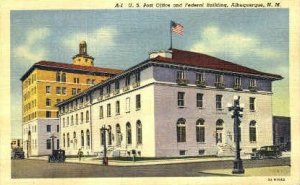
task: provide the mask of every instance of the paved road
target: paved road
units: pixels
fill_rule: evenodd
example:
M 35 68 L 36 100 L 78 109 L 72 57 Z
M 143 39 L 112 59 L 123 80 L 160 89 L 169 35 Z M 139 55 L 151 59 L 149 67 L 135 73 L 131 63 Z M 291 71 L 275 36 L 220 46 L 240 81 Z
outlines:
M 41 160 L 29 160 L 12 160 L 12 178 L 41 178 L 84 177 L 175 177 L 208 176 L 213 174 L 200 173 L 204 170 L 214 169 L 232 168 L 232 161 L 225 161 L 203 162 L 180 164 L 151 165 L 147 166 L 133 166 L 129 167 L 107 166 L 103 166 L 92 164 L 64 163 L 47 163 L 47 161 Z M 245 169 L 253 167 L 279 166 L 288 165 L 290 164 L 290 158 L 281 158 L 277 159 L 253 160 L 244 160 L 243 163 Z

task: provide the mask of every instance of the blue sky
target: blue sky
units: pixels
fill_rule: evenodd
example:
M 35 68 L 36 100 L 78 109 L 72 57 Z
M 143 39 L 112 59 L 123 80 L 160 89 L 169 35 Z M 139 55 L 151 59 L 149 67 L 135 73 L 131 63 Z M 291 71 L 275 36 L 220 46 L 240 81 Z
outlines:
M 146 59 L 150 51 L 169 48 L 170 38 L 169 31 L 170 19 L 184 25 L 184 36 L 173 36 L 173 48 L 195 51 L 211 55 L 243 65 L 262 71 L 282 75 L 285 79 L 273 83 L 273 115 L 289 116 L 288 62 L 289 42 L 288 9 L 262 9 L 258 10 L 250 9 L 174 9 L 172 10 L 112 10 L 44 11 L 11 11 L 11 74 L 12 128 L 12 137 L 21 137 L 21 86 L 20 77 L 36 62 L 43 60 L 71 63 L 71 59 L 78 51 L 78 43 L 82 40 L 86 40 L 88 45 L 88 53 L 95 58 L 95 65 L 101 67 L 120 68 L 125 69 Z

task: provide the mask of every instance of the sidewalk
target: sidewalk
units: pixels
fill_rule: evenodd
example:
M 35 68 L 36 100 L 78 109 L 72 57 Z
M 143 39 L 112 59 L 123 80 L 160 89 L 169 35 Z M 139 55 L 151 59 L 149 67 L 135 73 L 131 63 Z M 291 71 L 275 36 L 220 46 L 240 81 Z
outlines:
M 112 160 L 109 160 L 109 166 L 137 166 L 150 165 L 169 164 L 188 163 L 197 162 L 218 161 L 232 160 L 235 158 L 233 157 L 205 157 L 201 158 L 189 158 L 169 159 L 154 160 L 150 160 L 134 161 L 136 162 L 130 161 Z M 102 164 L 102 159 L 101 159 L 94 157 L 84 157 L 80 160 L 80 162 L 78 158 L 66 158 L 66 162 L 73 163 L 94 164 Z M 48 156 L 44 156 L 40 157 L 30 157 L 30 159 L 44 160 L 48 160 Z M 283 157 L 288 157 L 290 156 L 290 152 L 284 152 L 282 156 Z M 250 159 L 250 155 L 242 155 L 241 158 L 244 159 Z

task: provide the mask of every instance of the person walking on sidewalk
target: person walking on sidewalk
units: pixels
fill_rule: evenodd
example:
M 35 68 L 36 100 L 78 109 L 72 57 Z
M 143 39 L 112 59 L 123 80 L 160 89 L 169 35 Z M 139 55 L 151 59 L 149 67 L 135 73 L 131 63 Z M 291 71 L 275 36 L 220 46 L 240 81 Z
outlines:
M 82 155 L 83 157 L 83 153 L 79 147 L 78 154 L 78 158 L 80 162 L 81 160 Z

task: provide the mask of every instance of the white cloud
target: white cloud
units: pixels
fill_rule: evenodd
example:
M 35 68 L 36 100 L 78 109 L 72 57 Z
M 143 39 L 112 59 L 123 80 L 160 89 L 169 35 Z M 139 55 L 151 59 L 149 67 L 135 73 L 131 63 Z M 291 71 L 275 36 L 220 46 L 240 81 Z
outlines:
M 215 26 L 210 26 L 212 27 L 207 27 L 200 32 L 201 37 L 202 39 L 198 42 L 194 44 L 191 48 L 192 51 L 200 52 L 210 54 L 225 54 L 235 58 L 250 54 L 251 55 L 262 58 L 270 59 L 279 57 L 278 51 L 272 48 L 264 47 L 262 43 L 256 37 L 239 32 L 225 32 L 219 28 Z
M 84 40 L 86 41 L 88 46 L 87 50 L 90 55 L 94 56 L 98 54 L 109 49 L 115 45 L 114 38 L 114 37 L 117 33 L 116 29 L 112 27 L 103 27 L 89 32 L 83 32 L 75 33 L 65 38 L 63 41 L 64 46 L 71 50 L 72 52 L 77 53 L 78 51 L 78 45 L 80 41 Z
M 47 38 L 49 36 L 50 32 L 51 31 L 47 28 L 39 28 L 37 29 L 31 30 L 27 32 L 25 41 L 21 44 L 15 49 L 15 55 L 23 60 L 29 61 L 29 62 L 33 63 L 46 58 L 47 50 L 43 47 L 42 46 L 40 42 Z

